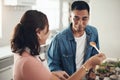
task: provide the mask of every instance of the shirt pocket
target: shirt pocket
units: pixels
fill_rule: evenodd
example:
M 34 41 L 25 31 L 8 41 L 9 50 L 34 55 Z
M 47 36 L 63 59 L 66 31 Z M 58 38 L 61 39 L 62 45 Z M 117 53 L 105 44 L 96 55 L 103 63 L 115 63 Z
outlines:
M 64 61 L 62 61 L 65 65 L 70 66 L 73 62 L 74 59 L 73 54 L 66 54 L 68 55 L 64 54 L 62 56 L 62 60 Z
M 73 54 L 63 54 L 62 56 L 65 58 L 69 58 L 73 57 Z

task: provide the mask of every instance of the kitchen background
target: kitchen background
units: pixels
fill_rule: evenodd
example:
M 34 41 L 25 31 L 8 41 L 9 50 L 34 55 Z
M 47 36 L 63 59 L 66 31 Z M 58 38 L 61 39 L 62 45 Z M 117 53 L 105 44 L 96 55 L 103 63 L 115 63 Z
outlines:
M 55 35 L 61 30 L 68 26 L 69 22 L 69 13 L 70 9 L 69 7 L 73 0 L 0 0 L 0 80 L 11 80 L 12 78 L 12 72 L 13 56 L 12 52 L 11 52 L 9 44 L 10 44 L 10 37 L 13 29 L 18 22 L 19 24 L 19 21 L 21 17 L 26 10 L 32 9 L 36 9 L 41 11 L 45 13 L 48 17 L 51 32 L 52 32 L 50 37 L 47 43 L 45 43 L 47 44 L 42 46 L 42 52 L 40 53 L 46 53 L 49 43 L 54 36 Z M 120 58 L 120 35 L 119 37 L 120 31 L 120 4 L 119 6 L 120 0 L 84 0 L 89 3 L 91 10 L 90 15 L 90 19 L 89 24 L 94 26 L 98 29 L 100 42 L 100 50 L 104 53 L 105 53 L 108 58 Z M 12 3 L 10 2 L 13 1 Z M 17 3 L 14 3 L 15 2 Z M 26 3 L 23 3 L 24 2 Z M 5 76 L 7 77 L 4 77 Z

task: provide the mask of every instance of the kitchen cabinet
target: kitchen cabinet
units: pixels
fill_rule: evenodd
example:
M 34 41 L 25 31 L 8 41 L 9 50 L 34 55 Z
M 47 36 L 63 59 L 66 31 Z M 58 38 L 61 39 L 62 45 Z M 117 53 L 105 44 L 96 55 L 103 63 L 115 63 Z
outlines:
M 10 66 L 5 68 L 1 70 L 0 71 L 0 80 L 13 80 L 12 75 L 13 74 L 12 71 L 12 66 Z
M 13 58 L 13 54 L 12 56 L 5 57 L 1 59 L 0 60 L 0 80 L 12 80 L 13 78 L 12 79 L 13 69 L 12 71 L 13 65 L 13 60 L 14 62 Z

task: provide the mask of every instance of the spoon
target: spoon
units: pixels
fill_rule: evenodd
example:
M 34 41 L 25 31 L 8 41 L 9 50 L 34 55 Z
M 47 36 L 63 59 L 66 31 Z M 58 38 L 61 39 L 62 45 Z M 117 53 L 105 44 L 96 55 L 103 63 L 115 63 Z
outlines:
M 90 42 L 90 45 L 96 49 L 99 53 L 101 53 L 99 49 L 96 47 L 96 43 L 94 42 Z

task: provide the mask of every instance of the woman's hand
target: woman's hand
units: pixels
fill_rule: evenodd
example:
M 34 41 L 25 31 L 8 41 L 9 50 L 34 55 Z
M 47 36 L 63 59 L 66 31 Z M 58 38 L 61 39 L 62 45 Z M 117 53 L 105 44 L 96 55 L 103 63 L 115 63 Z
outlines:
M 100 54 L 97 54 L 90 58 L 88 61 L 92 67 L 93 67 L 102 63 L 104 59 L 105 61 L 106 57 L 103 53 L 98 53 Z
M 61 80 L 66 80 L 70 77 L 69 76 L 65 71 L 53 71 L 52 74 L 59 78 Z

